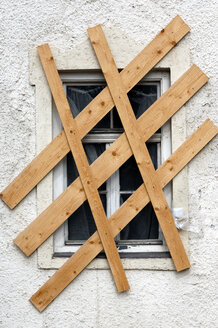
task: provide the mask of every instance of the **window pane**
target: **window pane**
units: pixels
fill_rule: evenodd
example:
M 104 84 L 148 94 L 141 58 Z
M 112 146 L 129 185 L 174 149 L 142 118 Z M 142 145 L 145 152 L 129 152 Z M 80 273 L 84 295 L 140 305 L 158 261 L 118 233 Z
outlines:
M 132 156 L 121 166 L 120 171 L 120 190 L 123 191 L 132 191 L 137 189 L 143 182 L 142 178 L 136 163 L 135 158 Z M 151 157 L 153 163 L 155 167 L 156 170 L 157 166 L 157 145 L 154 143 L 146 143 L 147 147 Z
M 129 91 L 128 96 L 134 112 L 137 119 L 157 100 L 157 85 L 153 85 L 139 84 Z M 114 110 L 114 128 L 122 128 L 122 124 L 120 120 L 118 115 L 117 110 Z
M 85 201 L 77 210 L 77 211 L 72 214 L 68 221 L 68 236 L 69 240 L 84 240 L 89 238 L 96 230 L 96 226 L 89 206 L 88 201 Z M 89 144 L 84 144 L 84 148 L 90 165 L 94 161 L 104 152 L 105 148 L 105 144 L 101 143 L 97 144 L 98 143 L 91 143 Z M 72 183 L 78 176 L 78 173 L 76 165 L 71 153 L 68 153 L 67 158 L 67 181 L 68 185 Z M 106 194 L 100 195 L 104 207 L 106 212 Z M 99 189 L 99 191 L 106 191 L 106 182 Z
M 68 220 L 68 239 L 71 240 L 87 240 L 97 229 L 89 206 L 88 201 L 85 201 L 70 217 Z M 101 195 L 100 193 L 100 196 L 106 213 L 106 195 Z
M 120 240 L 132 240 L 153 239 L 157 239 L 158 237 L 158 222 L 152 206 L 150 202 L 145 208 L 140 211 L 137 215 L 120 233 Z M 122 194 L 120 198 L 121 204 L 126 201 L 130 194 Z
M 84 144 L 85 153 L 86 153 L 88 160 L 90 166 L 104 151 L 105 149 L 105 144 L 101 143 L 97 144 L 98 143 L 91 143 L 89 144 Z M 71 153 L 70 151 L 67 156 L 67 183 L 68 185 L 72 183 L 78 176 L 78 173 L 76 165 Z M 102 190 L 106 190 L 106 186 L 105 183 L 99 188 Z
M 97 95 L 104 89 L 105 85 L 91 85 L 87 86 L 79 85 L 77 86 L 67 86 L 67 96 L 68 100 L 73 116 L 76 117 Z M 110 113 L 109 113 L 94 127 L 97 128 L 110 128 Z

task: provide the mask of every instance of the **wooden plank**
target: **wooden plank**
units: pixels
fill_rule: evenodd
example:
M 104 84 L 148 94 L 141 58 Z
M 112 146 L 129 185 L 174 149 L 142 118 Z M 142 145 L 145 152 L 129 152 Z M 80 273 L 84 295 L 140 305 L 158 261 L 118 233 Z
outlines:
M 2 192 L 0 196 L 5 203 L 12 209 L 41 181 L 70 150 L 66 138 L 64 131 L 62 131 L 46 148 L 43 152 L 42 152 L 32 161 L 30 165 L 25 168 Z M 125 86 L 127 92 L 145 76 L 190 30 L 189 26 L 178 16 L 177 16 L 136 56 L 121 73 L 121 77 Z M 76 117 L 76 121 L 80 134 L 80 138 L 82 138 L 113 108 L 114 104 L 109 91 L 107 87 Z
M 79 177 L 44 211 L 22 232 L 18 235 L 14 241 L 17 246 L 28 256 L 31 254 L 74 212 L 86 199 Z M 195 65 L 194 65 L 177 81 L 144 113 L 140 117 L 137 121 L 143 133 L 144 142 L 146 141 L 173 115 L 208 81 L 207 76 Z M 96 179 L 97 188 L 101 186 L 132 154 L 126 135 L 123 133 L 104 153 L 100 155 L 96 161 L 91 165 L 91 169 Z M 104 163 L 110 164 L 105 167 Z
M 123 126 L 131 149 L 136 161 L 139 170 L 155 212 L 172 258 L 177 271 L 181 271 L 191 267 L 182 242 L 178 232 L 172 215 L 167 202 L 163 191 L 159 183 L 157 175 L 153 164 L 146 145 L 142 137 L 142 133 L 140 127 L 137 122 L 135 115 L 124 87 L 114 60 L 103 31 L 100 25 L 87 30 L 97 57 L 112 97 Z
M 40 152 L 26 168 L 0 193 L 0 198 L 12 209 L 20 203 L 20 202 L 57 164 L 66 156 L 69 151 L 69 147 L 67 141 L 66 136 L 64 131 L 62 131 L 44 150 Z
M 100 237 L 114 278 L 118 292 L 122 292 L 130 289 L 127 278 L 120 259 L 116 245 L 111 233 L 108 220 L 101 201 L 93 175 L 91 170 L 79 135 L 78 128 L 74 119 L 63 88 L 49 45 L 45 44 L 37 48 L 43 68 L 57 108 L 70 148 L 77 167 L 82 184 Z
M 62 290 L 68 286 L 77 276 L 103 249 L 98 233 L 96 231 L 80 248 L 38 291 L 32 296 L 30 300 L 35 307 L 41 312 L 60 294 Z M 211 139 L 217 135 L 218 130 L 210 120 L 208 119 L 168 158 L 168 160 L 163 163 L 156 171 L 162 188 L 168 184 L 195 156 Z M 149 197 L 143 183 L 111 217 L 109 220 L 112 232 L 114 237 L 145 207 L 149 201 Z

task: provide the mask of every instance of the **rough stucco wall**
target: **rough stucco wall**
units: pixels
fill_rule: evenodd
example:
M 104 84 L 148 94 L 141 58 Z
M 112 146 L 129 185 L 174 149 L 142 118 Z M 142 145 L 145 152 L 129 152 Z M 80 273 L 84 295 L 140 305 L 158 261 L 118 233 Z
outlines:
M 190 259 L 192 266 L 190 270 L 183 273 L 152 271 L 126 271 L 131 287 L 130 292 L 121 295 L 117 294 L 109 271 L 85 271 L 41 314 L 28 302 L 28 298 L 52 275 L 54 271 L 37 269 L 37 261 L 36 254 L 27 259 L 14 245 L 12 239 L 36 217 L 36 191 L 32 192 L 15 210 L 11 211 L 0 201 L 0 218 L 1 222 L 0 237 L 1 254 L 0 285 L 0 327 L 74 327 L 78 328 L 93 327 L 215 327 L 217 323 L 217 252 L 218 248 L 216 199 L 217 195 L 217 137 L 189 165 L 189 214 L 191 225 L 198 228 L 196 233 L 190 233 Z M 70 49 L 87 38 L 86 29 L 100 22 L 104 26 L 111 26 L 115 24 L 136 41 L 146 44 L 178 13 L 191 27 L 191 32 L 185 39 L 191 50 L 192 61 L 198 65 L 210 78 L 209 82 L 189 103 L 187 114 L 187 132 L 189 136 L 208 116 L 218 125 L 217 116 L 217 103 L 218 93 L 216 85 L 218 72 L 216 40 L 218 36 L 217 28 L 218 8 L 217 1 L 175 1 L 171 0 L 151 1 L 138 0 L 106 1 L 85 0 L 75 1 L 26 1 L 2 0 L 0 6 L 0 54 L 0 102 L 1 106 L 0 135 L 0 191 L 33 159 L 35 152 L 35 101 L 34 88 L 29 85 L 28 54 L 29 49 L 45 42 L 63 49 Z

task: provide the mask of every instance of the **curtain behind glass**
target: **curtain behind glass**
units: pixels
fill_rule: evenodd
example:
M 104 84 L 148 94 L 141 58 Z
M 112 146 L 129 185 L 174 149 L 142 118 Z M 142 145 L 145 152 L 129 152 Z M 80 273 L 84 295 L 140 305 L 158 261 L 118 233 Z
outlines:
M 156 217 L 151 204 L 148 204 L 130 223 L 120 234 L 121 240 L 136 239 L 158 238 L 158 226 Z M 74 240 L 86 240 L 96 229 L 93 217 L 87 201 L 69 218 L 68 224 L 69 232 L 69 239 Z M 101 92 L 105 85 L 96 85 L 82 86 L 67 86 L 67 93 L 68 101 L 74 118 Z M 129 98 L 137 119 L 143 114 L 157 98 L 157 85 L 136 85 L 128 94 Z M 130 195 L 128 192 L 126 195 L 125 191 L 135 191 L 142 182 L 138 168 L 132 156 L 120 169 L 120 190 L 124 192 L 120 196 L 121 205 Z M 105 149 L 105 144 L 83 144 L 90 166 Z M 71 153 L 67 155 L 67 181 L 68 185 L 78 177 L 78 172 Z M 110 128 L 110 114 L 107 114 L 94 128 Z M 155 167 L 157 166 L 157 153 L 155 144 L 148 144 L 148 148 Z M 116 110 L 114 110 L 113 123 L 113 128 L 123 128 Z M 106 212 L 106 195 L 100 195 Z M 106 192 L 106 184 L 103 184 L 99 190 Z
M 120 240 L 129 240 L 152 239 L 158 239 L 158 222 L 154 211 L 150 202 L 145 208 L 140 211 L 137 215 L 120 233 Z M 125 191 L 135 191 L 143 182 L 143 181 L 135 160 L 133 156 L 128 160 L 126 161 L 120 169 L 120 189 L 122 193 L 120 195 L 120 205 L 122 205 L 128 198 L 131 194 L 129 193 L 125 193 Z M 155 168 L 157 168 L 157 145 L 153 143 L 147 143 L 148 150 Z

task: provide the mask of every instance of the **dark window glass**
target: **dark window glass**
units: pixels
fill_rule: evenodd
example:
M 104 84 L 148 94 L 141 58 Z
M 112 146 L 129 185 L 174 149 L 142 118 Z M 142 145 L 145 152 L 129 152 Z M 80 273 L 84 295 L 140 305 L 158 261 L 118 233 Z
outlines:
M 158 238 L 158 224 L 155 213 L 151 204 L 149 203 L 145 208 L 141 210 L 135 218 L 121 231 L 120 236 L 120 240 L 154 239 Z M 133 156 L 121 166 L 120 171 L 120 206 L 132 193 L 132 191 L 136 190 L 143 182 L 135 160 Z M 155 168 L 157 168 L 157 148 L 156 144 L 152 143 L 148 143 L 147 146 L 153 163 Z
M 67 89 L 67 96 L 68 100 L 73 116 L 76 117 L 97 95 L 104 89 L 105 85 L 93 85 L 89 86 L 68 86 Z M 95 129 L 100 129 L 104 128 L 109 129 L 110 127 L 110 113 L 108 113 L 95 127 Z
M 134 240 L 153 239 L 157 239 L 158 237 L 158 222 L 152 206 L 150 202 L 149 204 L 140 211 L 135 217 L 120 233 L 120 240 Z M 121 204 L 127 200 L 130 196 L 130 194 L 121 194 L 120 200 Z
M 87 240 L 96 230 L 96 226 L 89 206 L 88 201 L 85 201 L 73 214 L 69 219 L 68 222 L 68 236 L 69 240 Z M 105 210 L 106 212 L 106 195 L 104 194 L 100 194 L 101 200 L 103 204 Z
M 95 222 L 94 221 L 88 202 L 86 201 L 71 215 L 68 221 L 68 240 L 85 240 L 89 238 L 96 230 Z M 84 148 L 90 165 L 94 161 L 104 152 L 105 148 L 105 144 L 84 144 Z M 75 162 L 73 158 L 71 153 L 68 153 L 67 158 L 67 180 L 68 186 L 78 177 L 78 173 Z M 106 183 L 104 183 L 99 189 L 100 196 L 105 210 L 106 212 Z

